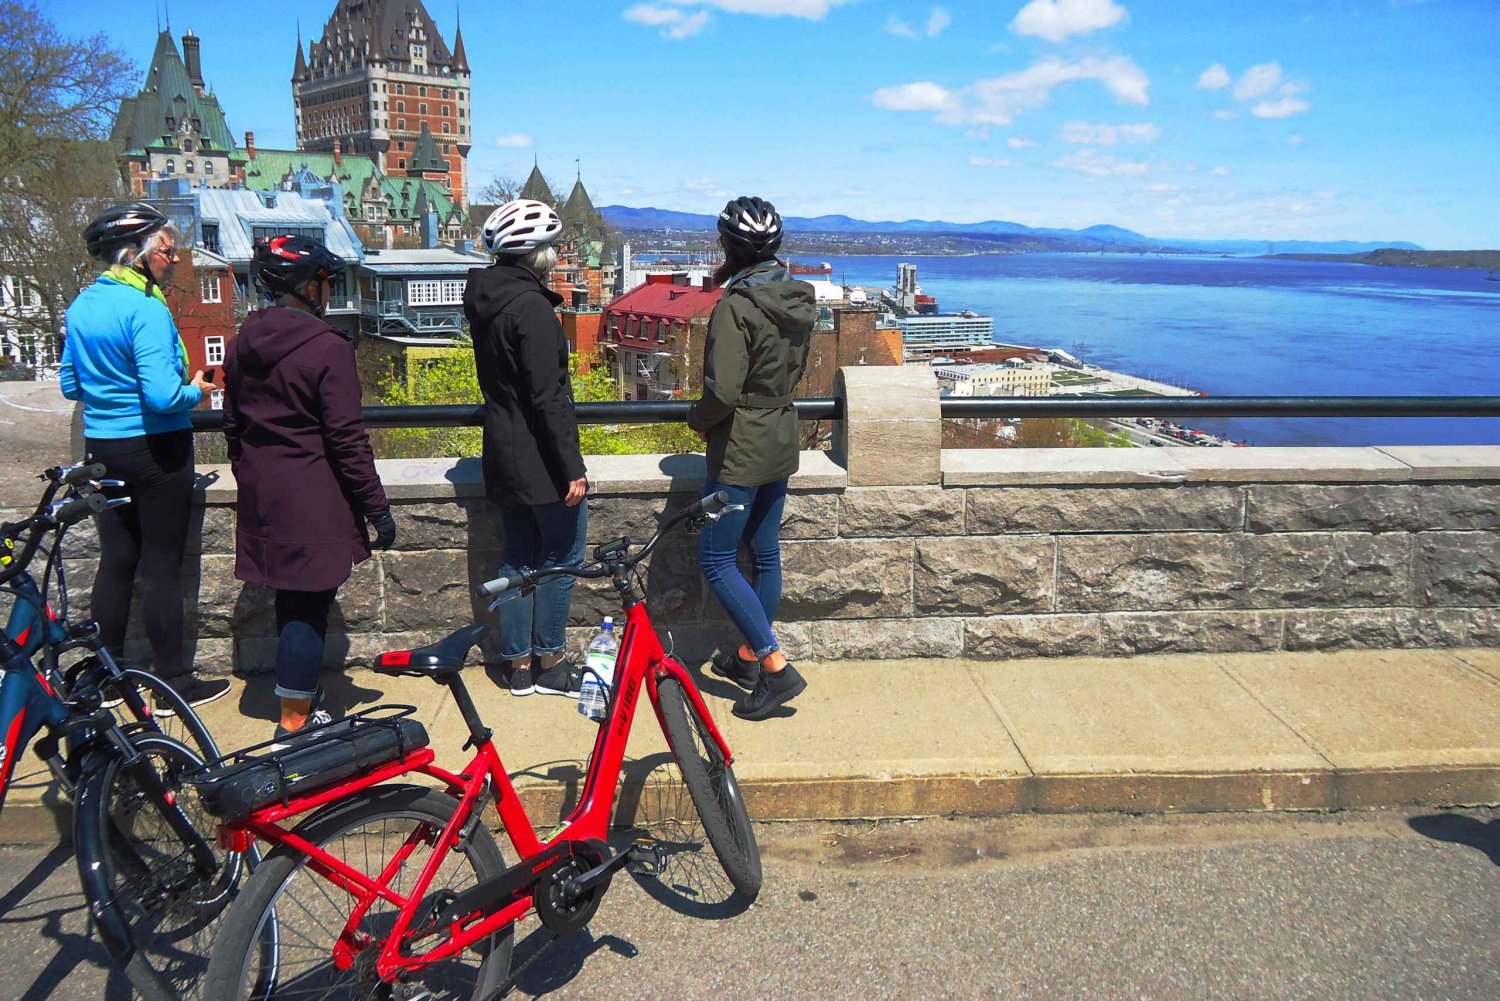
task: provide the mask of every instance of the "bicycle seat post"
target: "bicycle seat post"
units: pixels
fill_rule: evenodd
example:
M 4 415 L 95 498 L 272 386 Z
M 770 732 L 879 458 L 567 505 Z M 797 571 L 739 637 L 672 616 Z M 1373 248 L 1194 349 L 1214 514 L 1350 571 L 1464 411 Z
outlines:
M 484 723 L 479 714 L 460 672 L 456 671 L 439 678 L 440 682 L 448 687 L 461 714 L 469 730 L 472 744 L 476 747 L 492 738 L 493 732 Z

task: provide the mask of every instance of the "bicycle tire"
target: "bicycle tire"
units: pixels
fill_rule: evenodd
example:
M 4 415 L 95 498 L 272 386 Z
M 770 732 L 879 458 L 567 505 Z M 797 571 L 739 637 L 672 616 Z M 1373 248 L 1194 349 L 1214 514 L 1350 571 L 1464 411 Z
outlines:
M 201 756 L 187 745 L 158 733 L 140 732 L 129 737 L 135 752 L 150 759 L 177 804 L 220 861 L 211 883 L 198 875 L 186 846 L 147 801 L 119 756 L 85 775 L 80 782 L 88 788 L 78 801 L 79 823 L 98 825 L 98 834 L 85 842 L 103 845 L 104 886 L 123 919 L 133 951 L 123 969 L 135 988 L 148 996 L 163 983 L 170 986 L 169 998 L 197 998 L 217 928 L 244 874 L 247 857 L 218 848 L 215 837 L 218 821 L 202 808 L 195 791 L 182 777 L 203 764 Z
M 680 682 L 676 678 L 667 677 L 658 682 L 657 695 L 669 745 L 709 841 L 730 883 L 738 894 L 751 899 L 756 897 L 763 883 L 761 856 L 752 825 L 731 766 L 726 764 L 698 714 L 690 709 Z
M 137 723 L 146 725 L 137 729 L 134 724 L 126 724 L 136 732 L 149 732 L 151 722 L 163 734 L 197 750 L 206 762 L 218 758 L 221 752 L 207 727 L 186 700 L 165 680 L 149 672 L 134 668 L 127 668 L 122 671 L 125 678 L 140 689 L 149 709 L 157 700 L 172 707 L 172 716 L 137 717 Z M 127 702 L 121 708 L 129 707 Z
M 379 993 L 364 957 L 377 955 L 368 948 L 360 952 L 349 972 L 338 971 L 330 961 L 332 949 L 348 919 L 352 898 L 319 876 L 306 873 L 307 856 L 284 843 L 267 854 L 230 908 L 208 965 L 204 1001 L 253 998 L 257 1001 L 298 998 L 365 998 Z M 395 820 L 397 831 L 425 826 L 434 837 L 453 816 L 458 800 L 442 792 L 412 785 L 391 785 L 372 788 L 318 811 L 294 829 L 297 835 L 339 857 L 339 843 L 367 825 L 380 824 L 385 836 L 395 832 L 385 826 Z M 503 984 L 510 967 L 514 929 L 509 928 L 488 938 L 478 951 L 482 952 L 470 990 L 464 977 L 455 992 L 423 981 L 433 998 L 485 998 Z M 493 835 L 479 817 L 462 849 L 449 855 L 466 859 L 475 883 L 504 872 L 505 862 Z M 376 904 L 363 915 L 358 931 L 384 941 L 379 930 L 396 912 Z M 399 888 L 405 875 L 415 878 L 431 855 L 414 851 L 389 885 Z M 360 843 L 364 849 L 363 865 L 344 858 L 361 871 L 379 873 L 390 863 L 382 854 L 371 864 L 368 832 Z M 332 911 L 331 922 L 309 935 L 306 923 L 317 920 L 314 907 Z M 463 889 L 470 884 L 454 885 L 451 871 L 445 883 L 440 869 L 432 889 Z M 274 956 L 266 957 L 267 921 L 274 922 Z M 429 977 L 445 973 L 449 967 L 435 965 L 422 972 Z M 295 963 L 305 952 L 306 964 Z

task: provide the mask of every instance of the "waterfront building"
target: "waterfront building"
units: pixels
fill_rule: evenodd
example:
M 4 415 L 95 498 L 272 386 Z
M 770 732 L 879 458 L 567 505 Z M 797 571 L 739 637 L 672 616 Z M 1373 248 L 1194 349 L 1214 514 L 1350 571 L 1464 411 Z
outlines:
M 897 316 L 892 318 L 892 323 L 902 331 L 905 352 L 908 359 L 961 354 L 972 350 L 991 346 L 993 339 L 993 318 L 969 311 L 954 313 Z
M 168 31 L 159 33 L 143 85 L 135 96 L 121 100 L 110 134 L 126 191 L 141 197 L 152 180 L 182 178 L 194 187 L 225 188 L 244 184 L 245 156 L 235 145 L 223 110 L 214 94 L 207 89 L 201 65 L 201 40 L 190 31 L 182 37 L 182 54 Z
M 468 204 L 467 158 L 472 144 L 471 80 L 461 30 L 456 26 L 451 50 L 421 0 L 338 0 L 319 38 L 309 44 L 305 55 L 299 34 L 292 76 L 298 147 L 307 151 L 332 153 L 337 142 L 343 154 L 369 157 L 386 177 L 426 179 L 439 182 L 459 207 Z
M 1014 396 L 1036 397 L 1049 395 L 1052 391 L 1053 373 L 1050 367 L 1013 363 L 1005 364 L 981 363 L 981 364 L 933 366 L 933 371 L 945 394 L 959 397 Z
M 723 293 L 708 277 L 694 283 L 686 273 L 651 275 L 646 283 L 609 302 L 603 310 L 600 346 L 613 378 L 620 387 L 624 399 L 643 400 L 684 395 L 691 372 L 700 373 L 695 382 L 701 385 L 702 351 L 708 318 Z

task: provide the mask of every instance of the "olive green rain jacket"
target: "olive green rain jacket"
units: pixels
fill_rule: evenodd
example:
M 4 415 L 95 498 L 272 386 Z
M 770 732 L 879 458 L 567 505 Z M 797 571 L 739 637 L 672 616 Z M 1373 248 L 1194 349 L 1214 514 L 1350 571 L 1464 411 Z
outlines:
M 792 401 L 794 389 L 804 370 L 817 313 L 812 285 L 793 279 L 778 262 L 768 260 L 731 277 L 710 319 L 705 348 L 703 396 L 692 405 L 688 419 L 689 427 L 706 435 L 708 476 L 721 483 L 742 486 L 759 486 L 788 477 L 798 469 L 799 427 Z

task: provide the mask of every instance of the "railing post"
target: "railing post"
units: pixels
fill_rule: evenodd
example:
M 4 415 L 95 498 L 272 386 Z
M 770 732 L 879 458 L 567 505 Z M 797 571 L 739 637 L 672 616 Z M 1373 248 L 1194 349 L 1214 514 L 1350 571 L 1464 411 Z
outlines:
M 843 417 L 834 424 L 833 456 L 845 466 L 849 486 L 939 485 L 942 433 L 938 384 L 926 365 L 905 367 L 881 366 L 849 366 L 838 370 L 834 394 L 843 400 Z

